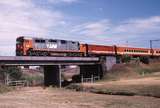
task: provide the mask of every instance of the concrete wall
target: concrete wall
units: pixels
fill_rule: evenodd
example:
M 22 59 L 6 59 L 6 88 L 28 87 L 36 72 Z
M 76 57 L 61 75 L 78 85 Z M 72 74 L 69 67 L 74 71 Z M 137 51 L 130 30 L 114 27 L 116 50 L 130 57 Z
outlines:
M 112 69 L 113 65 L 116 64 L 116 57 L 114 56 L 104 56 L 100 58 L 101 63 L 102 67 L 103 75 L 108 71 Z
M 116 64 L 116 57 L 112 56 L 108 56 L 107 55 L 106 60 L 107 71 L 111 69 L 112 69 L 113 65 Z

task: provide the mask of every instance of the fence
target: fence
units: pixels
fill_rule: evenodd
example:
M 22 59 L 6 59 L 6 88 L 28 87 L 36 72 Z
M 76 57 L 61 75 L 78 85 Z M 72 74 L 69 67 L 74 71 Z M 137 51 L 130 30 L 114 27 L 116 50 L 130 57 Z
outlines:
M 6 82 L 6 85 L 9 86 L 20 86 L 25 87 L 23 86 L 28 86 L 28 82 L 25 80 L 23 80 L 13 81 L 10 80 Z
M 100 76 L 96 76 L 92 75 L 91 76 L 90 78 L 84 78 L 82 74 L 81 79 L 81 83 L 93 83 L 98 80 L 100 80 Z

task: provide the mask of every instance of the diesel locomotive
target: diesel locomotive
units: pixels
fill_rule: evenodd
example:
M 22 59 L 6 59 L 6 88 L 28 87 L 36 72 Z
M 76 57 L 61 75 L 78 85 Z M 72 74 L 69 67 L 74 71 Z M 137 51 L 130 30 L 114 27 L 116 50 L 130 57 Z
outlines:
M 56 39 L 51 39 L 37 38 L 33 38 L 21 36 L 16 39 L 16 56 L 71 56 L 69 57 L 76 56 L 101 56 L 106 55 L 121 56 L 125 55 L 136 56 L 160 56 L 160 49 L 141 48 L 128 47 L 116 46 L 117 45 L 110 46 L 100 45 L 86 44 L 82 44 L 77 41 L 62 40 Z
M 22 37 L 18 37 L 16 41 L 16 55 L 19 56 L 82 56 L 82 52 L 81 54 L 79 47 L 80 49 L 80 45 L 79 42 L 73 41 L 60 40 L 54 39 L 48 39 L 38 38 Z

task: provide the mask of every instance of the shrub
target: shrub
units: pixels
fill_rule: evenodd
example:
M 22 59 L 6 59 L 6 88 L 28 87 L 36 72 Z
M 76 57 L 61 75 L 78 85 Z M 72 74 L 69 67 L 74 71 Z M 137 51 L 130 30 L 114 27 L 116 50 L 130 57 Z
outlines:
M 149 64 L 149 57 L 145 56 L 141 56 L 143 57 L 140 57 L 140 61 L 145 64 Z
M 125 55 L 123 56 L 122 57 L 122 61 L 123 63 L 127 63 L 131 61 L 131 56 Z
M 17 80 L 21 79 L 22 75 L 21 69 L 15 66 L 5 67 L 0 66 L 0 72 L 1 72 L 0 76 L 6 77 L 6 74 L 8 74 L 10 78 L 15 79 L 13 80 Z

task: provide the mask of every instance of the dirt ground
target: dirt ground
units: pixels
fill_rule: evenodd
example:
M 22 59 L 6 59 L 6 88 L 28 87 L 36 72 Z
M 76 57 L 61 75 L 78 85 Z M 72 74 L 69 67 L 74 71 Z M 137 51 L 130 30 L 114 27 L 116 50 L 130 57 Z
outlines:
M 67 90 L 54 88 L 50 88 L 44 89 L 41 87 L 33 87 L 29 88 L 22 88 L 19 90 L 18 90 L 3 94 L 0 94 L 0 108 L 159 108 L 160 104 L 160 98 L 149 97 L 139 96 L 119 96 L 105 95 L 97 94 L 82 92 L 75 92 Z

